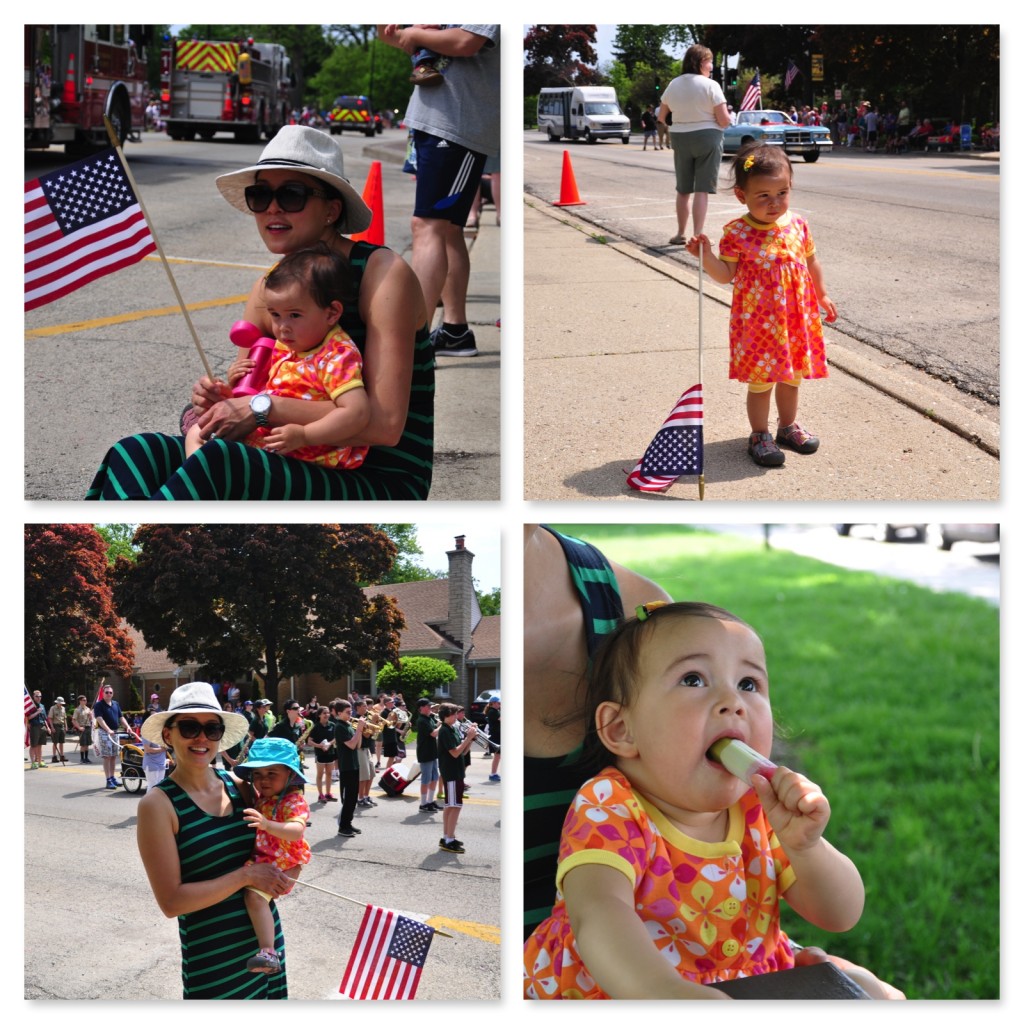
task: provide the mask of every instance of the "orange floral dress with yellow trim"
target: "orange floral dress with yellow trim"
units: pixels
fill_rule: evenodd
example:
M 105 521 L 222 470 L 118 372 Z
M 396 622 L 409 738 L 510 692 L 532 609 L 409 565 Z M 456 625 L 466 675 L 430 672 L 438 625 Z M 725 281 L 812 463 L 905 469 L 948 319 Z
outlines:
M 807 264 L 816 251 L 807 222 L 788 211 L 772 225 L 761 225 L 746 216 L 726 224 L 719 249 L 720 258 L 727 263 L 736 263 L 729 331 L 730 351 L 730 379 L 757 384 L 828 377 L 828 370 L 817 294 Z
M 627 779 L 616 768 L 607 768 L 579 788 L 563 826 L 556 879 L 559 894 L 551 916 L 536 928 L 524 946 L 524 999 L 609 999 L 589 974 L 577 950 L 561 890 L 563 876 L 580 864 L 600 864 L 621 871 L 633 884 L 636 911 L 656 949 L 686 980 L 706 984 L 793 968 L 794 954 L 779 921 L 779 898 L 796 879 L 793 871 L 752 789 L 730 808 L 726 839 L 720 843 L 702 843 L 683 834 L 663 814 L 633 791 Z

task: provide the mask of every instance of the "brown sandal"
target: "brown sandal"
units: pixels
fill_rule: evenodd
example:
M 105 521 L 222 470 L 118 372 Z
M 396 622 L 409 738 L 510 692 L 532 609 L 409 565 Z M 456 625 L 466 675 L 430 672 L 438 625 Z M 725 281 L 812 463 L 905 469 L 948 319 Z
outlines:
M 755 431 L 750 436 L 748 443 L 748 452 L 753 461 L 760 466 L 771 467 L 781 466 L 785 460 L 785 455 L 779 448 L 769 432 L 759 432 Z
M 785 427 L 779 427 L 776 434 L 776 442 L 802 454 L 811 454 L 818 450 L 820 443 L 819 438 L 810 434 L 795 422 Z

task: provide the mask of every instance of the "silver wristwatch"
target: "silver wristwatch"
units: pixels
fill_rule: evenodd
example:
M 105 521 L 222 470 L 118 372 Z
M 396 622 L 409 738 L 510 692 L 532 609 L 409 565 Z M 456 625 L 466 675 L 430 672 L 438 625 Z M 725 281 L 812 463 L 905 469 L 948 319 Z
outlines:
M 252 397 L 249 404 L 250 408 L 254 415 L 256 420 L 257 426 L 266 428 L 269 424 L 269 415 L 271 408 L 271 398 L 267 393 L 263 392 Z

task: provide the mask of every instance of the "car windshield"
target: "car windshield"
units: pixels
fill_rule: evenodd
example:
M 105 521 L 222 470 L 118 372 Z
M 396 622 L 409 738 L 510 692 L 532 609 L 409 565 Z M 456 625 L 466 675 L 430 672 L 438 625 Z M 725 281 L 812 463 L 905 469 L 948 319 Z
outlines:
M 783 124 L 792 123 L 786 115 L 779 111 L 765 110 L 758 111 L 747 111 L 741 112 L 737 123 L 742 124 L 752 124 L 759 125 L 765 122 L 773 124 Z
M 585 104 L 585 113 L 588 115 L 612 115 L 620 113 L 617 104 L 612 102 L 591 102 Z

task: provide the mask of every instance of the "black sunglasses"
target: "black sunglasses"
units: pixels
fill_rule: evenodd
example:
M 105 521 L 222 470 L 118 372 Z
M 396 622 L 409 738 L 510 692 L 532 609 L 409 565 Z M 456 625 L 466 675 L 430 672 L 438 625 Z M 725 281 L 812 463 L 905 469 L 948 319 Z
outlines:
M 196 739 L 201 732 L 205 734 L 206 738 L 212 740 L 220 740 L 225 732 L 225 726 L 221 721 L 202 723 L 195 720 L 182 720 L 174 723 L 173 727 L 177 729 L 184 739 Z
M 255 184 L 245 188 L 244 193 L 246 204 L 250 211 L 257 213 L 267 211 L 273 198 L 282 211 L 290 213 L 303 211 L 310 196 L 328 198 L 328 193 L 320 189 L 313 188 L 300 183 L 286 183 L 275 189 L 266 184 Z

